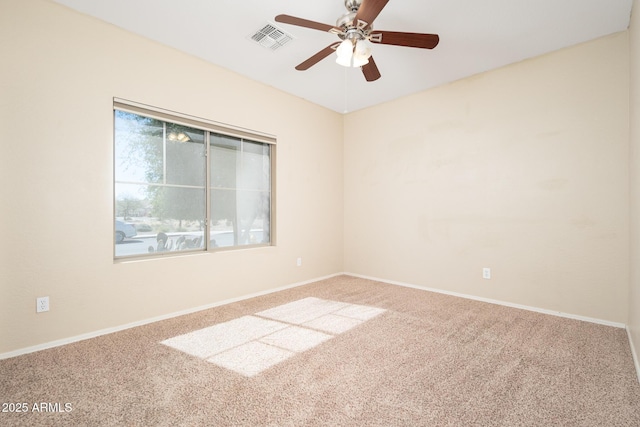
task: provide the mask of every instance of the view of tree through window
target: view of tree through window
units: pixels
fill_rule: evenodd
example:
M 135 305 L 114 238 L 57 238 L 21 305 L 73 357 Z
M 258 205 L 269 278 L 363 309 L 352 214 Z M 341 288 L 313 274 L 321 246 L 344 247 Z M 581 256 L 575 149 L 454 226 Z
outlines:
M 115 146 L 115 213 L 114 224 L 116 257 L 136 256 L 179 251 L 201 251 L 218 248 L 270 244 L 271 202 L 271 144 L 259 142 L 186 126 L 116 109 L 114 130 Z

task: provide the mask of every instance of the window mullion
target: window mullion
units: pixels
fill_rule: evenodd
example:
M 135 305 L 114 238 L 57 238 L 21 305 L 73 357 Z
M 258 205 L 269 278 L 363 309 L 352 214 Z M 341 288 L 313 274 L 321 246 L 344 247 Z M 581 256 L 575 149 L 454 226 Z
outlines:
M 205 250 L 209 250 L 209 248 L 211 237 L 211 192 L 210 186 L 211 180 L 211 167 L 210 154 L 211 156 L 210 147 L 210 132 L 205 131 L 205 165 L 206 169 L 205 174 L 205 212 L 205 235 L 204 246 Z
M 167 184 L 166 175 L 167 177 L 167 131 L 166 126 L 167 126 L 166 122 L 163 122 L 163 134 L 162 147 L 163 151 L 162 172 L 162 182 L 163 184 Z

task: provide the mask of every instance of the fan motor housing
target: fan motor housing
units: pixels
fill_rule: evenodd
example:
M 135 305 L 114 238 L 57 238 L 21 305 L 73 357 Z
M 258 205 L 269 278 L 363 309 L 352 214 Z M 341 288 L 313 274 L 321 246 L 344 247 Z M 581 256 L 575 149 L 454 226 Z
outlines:
M 373 29 L 371 25 L 367 26 L 364 22 L 360 21 L 356 24 L 355 19 L 357 11 L 353 11 L 345 14 L 336 20 L 336 26 L 343 29 L 343 33 L 338 35 L 340 39 L 351 39 L 362 40 L 367 38 Z
M 353 24 L 356 14 L 356 12 L 351 12 L 341 16 L 336 22 L 336 26 L 345 29 L 347 29 L 354 26 Z

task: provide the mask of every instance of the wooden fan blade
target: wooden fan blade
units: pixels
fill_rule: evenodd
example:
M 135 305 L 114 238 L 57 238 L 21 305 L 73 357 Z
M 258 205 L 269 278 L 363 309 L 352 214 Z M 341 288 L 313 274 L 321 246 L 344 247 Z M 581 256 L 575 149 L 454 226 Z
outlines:
M 370 36 L 369 40 L 373 43 L 421 48 L 432 49 L 438 45 L 439 41 L 439 36 L 435 34 L 409 33 L 404 32 L 382 31 L 373 31 Z
M 381 75 L 373 58 L 374 57 L 370 57 L 368 63 L 361 67 L 361 68 L 366 80 L 369 82 L 375 81 L 381 77 Z
M 328 56 L 332 53 L 335 52 L 336 48 L 341 44 L 338 42 L 330 45 L 325 48 L 306 60 L 294 68 L 297 70 L 302 71 L 306 70 Z
M 340 29 L 330 25 L 308 20 L 288 15 L 282 14 L 275 17 L 275 21 L 292 25 L 329 32 L 336 34 L 341 34 L 344 32 Z
M 371 25 L 375 19 L 386 5 L 389 0 L 363 0 L 355 16 L 354 21 L 358 27 L 365 28 Z M 363 21 L 367 25 L 361 25 L 358 21 Z

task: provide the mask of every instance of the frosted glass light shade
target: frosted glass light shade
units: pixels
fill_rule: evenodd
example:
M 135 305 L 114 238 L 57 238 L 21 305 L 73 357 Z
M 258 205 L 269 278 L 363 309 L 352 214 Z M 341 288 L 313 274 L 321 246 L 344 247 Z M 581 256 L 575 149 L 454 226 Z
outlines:
M 356 44 L 354 51 L 354 55 L 360 57 L 362 57 L 368 59 L 371 55 L 371 47 L 370 43 L 365 40 L 359 40 Z
M 341 65 L 346 66 L 350 66 L 349 64 L 352 56 L 353 56 L 354 47 L 351 40 L 347 39 L 340 44 L 336 50 L 337 59 L 336 62 Z
M 336 62 L 340 65 L 347 67 L 361 67 L 369 62 L 368 58 L 371 56 L 371 51 L 369 45 L 363 39 L 355 42 L 349 39 L 347 39 L 340 44 L 336 50 L 337 57 Z

